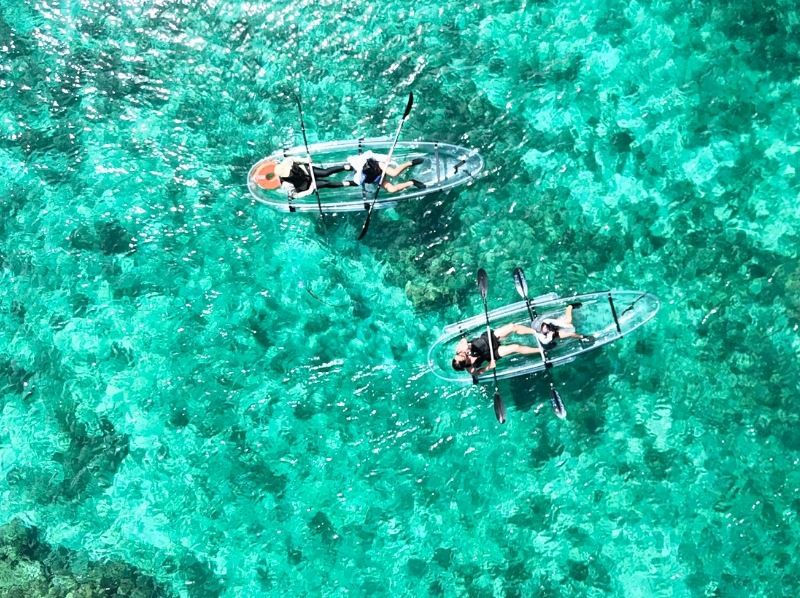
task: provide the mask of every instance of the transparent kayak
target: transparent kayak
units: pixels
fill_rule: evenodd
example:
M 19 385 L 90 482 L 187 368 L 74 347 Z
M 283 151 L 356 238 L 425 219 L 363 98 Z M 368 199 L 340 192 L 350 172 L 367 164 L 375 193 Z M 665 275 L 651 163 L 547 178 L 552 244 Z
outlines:
M 392 156 L 392 164 L 396 165 L 420 157 L 424 162 L 409 169 L 393 179 L 394 183 L 412 179 L 424 182 L 427 188 L 419 189 L 415 187 L 391 194 L 381 190 L 374 209 L 390 207 L 402 201 L 418 198 L 442 191 L 446 191 L 472 180 L 483 168 L 483 160 L 477 151 L 446 143 L 418 141 L 399 141 Z M 290 200 L 282 189 L 268 190 L 261 188 L 254 179 L 254 175 L 265 162 L 281 162 L 285 157 L 306 157 L 306 146 L 298 146 L 266 157 L 255 164 L 248 173 L 248 188 L 255 199 L 280 211 L 314 212 L 318 211 L 316 194 Z M 394 140 L 387 138 L 327 142 L 311 144 L 308 149 L 315 165 L 326 168 L 346 163 L 348 158 L 371 150 L 375 154 L 388 155 Z M 326 212 L 344 212 L 365 210 L 378 187 L 368 184 L 363 191 L 361 187 L 324 188 L 319 190 L 322 209 Z M 353 176 L 352 170 L 330 176 L 329 180 L 345 180 Z
M 531 300 L 538 321 L 545 319 L 555 319 L 563 315 L 567 305 L 581 303 L 580 307 L 573 309 L 573 325 L 578 333 L 591 338 L 583 341 L 573 338 L 557 340 L 555 346 L 547 350 L 548 359 L 554 367 L 567 364 L 581 355 L 610 343 L 630 333 L 652 319 L 660 309 L 660 300 L 648 292 L 625 290 L 612 290 L 582 294 L 560 299 L 554 292 Z M 450 382 L 473 383 L 469 372 L 454 370 L 451 365 L 456 345 L 462 337 L 472 339 L 487 331 L 484 313 L 444 327 L 441 335 L 430 348 L 428 355 L 428 365 L 437 377 Z M 527 356 L 513 355 L 497 360 L 497 379 L 503 379 L 535 373 L 545 369 L 540 355 Z M 531 322 L 524 300 L 490 311 L 489 318 L 493 330 L 510 323 L 530 326 Z M 536 341 L 532 335 L 514 335 L 507 338 L 507 343 L 519 343 L 537 347 Z M 493 381 L 492 371 L 488 371 L 477 378 L 479 382 Z

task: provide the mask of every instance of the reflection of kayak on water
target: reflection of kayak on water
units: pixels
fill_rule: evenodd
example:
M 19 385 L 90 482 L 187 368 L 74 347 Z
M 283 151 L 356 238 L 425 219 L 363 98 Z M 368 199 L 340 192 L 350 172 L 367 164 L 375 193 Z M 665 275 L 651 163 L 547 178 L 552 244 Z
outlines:
M 396 166 L 412 160 L 415 164 L 398 178 L 413 179 L 421 184 L 393 193 L 382 192 L 375 203 L 375 208 L 390 207 L 402 201 L 421 197 L 441 191 L 446 191 L 473 179 L 483 169 L 483 161 L 477 151 L 445 143 L 417 141 L 413 142 L 398 142 L 392 155 L 391 165 Z M 357 177 L 356 184 L 362 180 L 361 172 L 368 157 L 385 159 L 391 150 L 393 140 L 384 138 L 316 143 L 308 146 L 315 167 L 338 171 L 328 177 L 332 181 L 352 181 Z M 304 145 L 265 157 L 252 167 L 248 175 L 248 188 L 255 199 L 281 211 L 319 211 L 315 194 L 290 199 L 284 189 L 276 188 L 268 182 L 278 164 L 288 157 L 303 158 L 307 155 Z M 319 193 L 322 210 L 326 212 L 342 212 L 366 210 L 378 186 L 371 184 L 365 185 L 366 193 L 357 185 L 325 188 L 320 185 Z
M 557 320 L 571 304 L 580 306 L 573 310 L 574 327 L 584 335 L 584 339 L 574 338 L 559 339 L 552 347 L 547 347 L 547 359 L 554 367 L 571 362 L 578 356 L 612 342 L 631 332 L 653 318 L 660 308 L 660 301 L 654 296 L 643 291 L 611 290 L 577 295 L 561 299 L 554 293 L 535 298 L 530 302 L 537 314 L 534 326 L 543 320 Z M 470 374 L 464 371 L 455 371 L 451 365 L 456 345 L 461 338 L 476 338 L 486 331 L 486 316 L 481 314 L 447 326 L 429 350 L 428 363 L 435 375 L 447 381 L 469 383 L 473 382 Z M 499 380 L 539 372 L 546 368 L 540 355 L 512 355 L 497 361 L 496 373 Z M 493 330 L 512 323 L 530 326 L 531 322 L 525 300 L 487 312 Z M 477 377 L 477 382 L 488 382 L 494 378 L 491 370 Z

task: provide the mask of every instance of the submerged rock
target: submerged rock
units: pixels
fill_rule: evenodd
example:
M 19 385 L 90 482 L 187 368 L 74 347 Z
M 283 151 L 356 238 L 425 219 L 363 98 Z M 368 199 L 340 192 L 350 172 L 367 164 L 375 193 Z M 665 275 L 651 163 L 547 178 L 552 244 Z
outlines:
M 332 523 L 326 514 L 322 511 L 318 511 L 311 520 L 308 525 L 309 528 L 327 542 L 330 542 L 339 539 L 339 537 Z
M 89 495 L 109 486 L 122 462 L 127 457 L 129 450 L 129 441 L 127 435 L 117 433 L 110 421 L 101 417 L 100 426 L 101 435 L 90 435 L 84 424 L 77 422 L 71 431 L 71 440 L 69 448 L 63 453 L 54 454 L 54 460 L 63 463 L 66 477 L 59 490 L 59 494 L 71 500 L 83 500 Z
M 136 239 L 121 225 L 115 221 L 102 223 L 97 226 L 97 231 L 99 239 L 99 245 L 102 252 L 107 255 L 120 254 L 128 254 L 136 251 L 137 243 Z
M 137 598 L 150 598 L 175 596 L 170 590 L 128 564 L 116 562 L 90 562 L 84 566 L 85 558 L 78 553 L 65 548 L 52 546 L 43 541 L 37 528 L 27 526 L 18 519 L 0 527 L 0 595 L 9 597 L 60 596 L 88 597 L 93 596 Z
M 786 292 L 784 294 L 785 299 L 787 302 L 790 315 L 795 319 L 800 320 L 800 267 L 788 275 L 785 285 Z

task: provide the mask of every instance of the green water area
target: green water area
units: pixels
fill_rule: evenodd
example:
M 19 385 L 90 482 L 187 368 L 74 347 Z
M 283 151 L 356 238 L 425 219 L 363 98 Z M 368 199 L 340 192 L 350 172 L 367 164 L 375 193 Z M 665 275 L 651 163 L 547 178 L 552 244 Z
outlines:
M 800 594 L 800 178 L 800 9 L 795 1 L 495 0 L 484 2 L 235 2 L 228 0 L 0 0 L 0 596 L 256 597 L 261 596 L 451 596 L 792 597 Z M 383 138 L 385 155 L 399 129 L 398 160 L 422 160 L 392 180 L 417 180 L 401 193 L 421 193 L 371 211 L 369 225 L 357 182 L 352 188 L 355 211 L 341 209 L 296 211 L 266 205 L 248 187 L 251 167 L 287 148 L 349 140 Z M 484 269 L 487 313 L 523 301 L 511 273 L 523 268 L 529 296 L 567 298 L 598 291 L 635 291 L 613 316 L 606 296 L 559 303 L 554 318 L 573 302 L 577 334 L 549 351 L 556 367 L 523 375 L 448 379 L 460 330 L 428 356 L 452 324 L 478 317 L 462 335 L 480 335 L 485 311 L 476 277 Z M 474 161 L 457 173 L 416 141 L 463 149 Z M 492 324 L 531 324 L 525 304 Z M 531 359 L 519 355 L 498 360 L 498 375 Z M 550 383 L 566 407 L 563 420 L 553 414 Z M 529 334 L 503 340 L 538 347 Z M 497 392 L 507 423 L 497 422 Z

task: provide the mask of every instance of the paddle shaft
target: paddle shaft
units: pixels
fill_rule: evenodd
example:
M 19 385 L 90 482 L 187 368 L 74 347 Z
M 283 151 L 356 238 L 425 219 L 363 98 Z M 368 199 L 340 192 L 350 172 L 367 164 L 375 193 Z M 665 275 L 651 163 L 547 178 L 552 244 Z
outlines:
M 487 324 L 487 338 L 489 347 L 490 355 L 490 362 L 496 362 L 493 349 L 492 334 L 489 322 L 488 307 L 486 299 L 484 297 L 483 302 L 485 316 Z M 494 375 L 495 386 L 497 385 L 496 368 L 491 368 Z
M 413 93 L 410 92 L 408 102 L 402 118 L 399 124 L 391 147 L 387 159 L 386 168 L 388 168 L 399 138 L 401 130 L 410 113 L 413 102 Z M 386 169 L 382 167 L 378 186 L 369 207 L 367 216 L 358 238 L 359 241 L 365 236 L 370 222 L 371 216 L 386 174 Z
M 549 372 L 549 368 L 545 349 L 534 329 L 534 333 L 533 335 L 538 347 L 541 352 L 541 357 L 545 367 L 545 371 Z M 531 324 L 531 328 L 533 329 L 535 322 L 536 313 L 534 308 L 533 308 L 526 293 L 524 298 L 528 312 Z
M 518 268 L 515 272 L 515 280 L 518 292 L 520 293 L 525 301 L 536 343 L 541 352 L 541 356 L 545 374 L 550 385 L 551 399 L 551 405 L 558 418 L 563 418 L 567 415 L 562 401 L 555 387 L 553 377 L 550 371 L 552 364 L 548 361 L 546 352 L 544 347 L 535 331 L 535 319 L 536 313 L 535 309 L 531 304 L 527 291 L 527 284 L 521 269 Z
M 307 139 L 306 130 L 304 124 L 304 119 L 299 90 L 298 89 L 297 102 L 299 113 L 301 126 L 307 157 L 309 161 L 308 164 L 313 187 L 317 199 L 320 216 L 323 216 L 320 194 L 316 183 L 312 160 Z
M 483 269 L 479 269 L 478 274 L 478 286 L 482 299 L 487 329 L 487 339 L 490 355 L 490 366 L 494 365 L 492 369 L 495 391 L 493 399 L 495 415 L 499 423 L 503 424 L 506 420 L 506 416 L 505 407 L 499 392 L 494 351 L 493 349 L 492 334 L 488 312 L 487 291 L 488 293 L 488 277 Z

